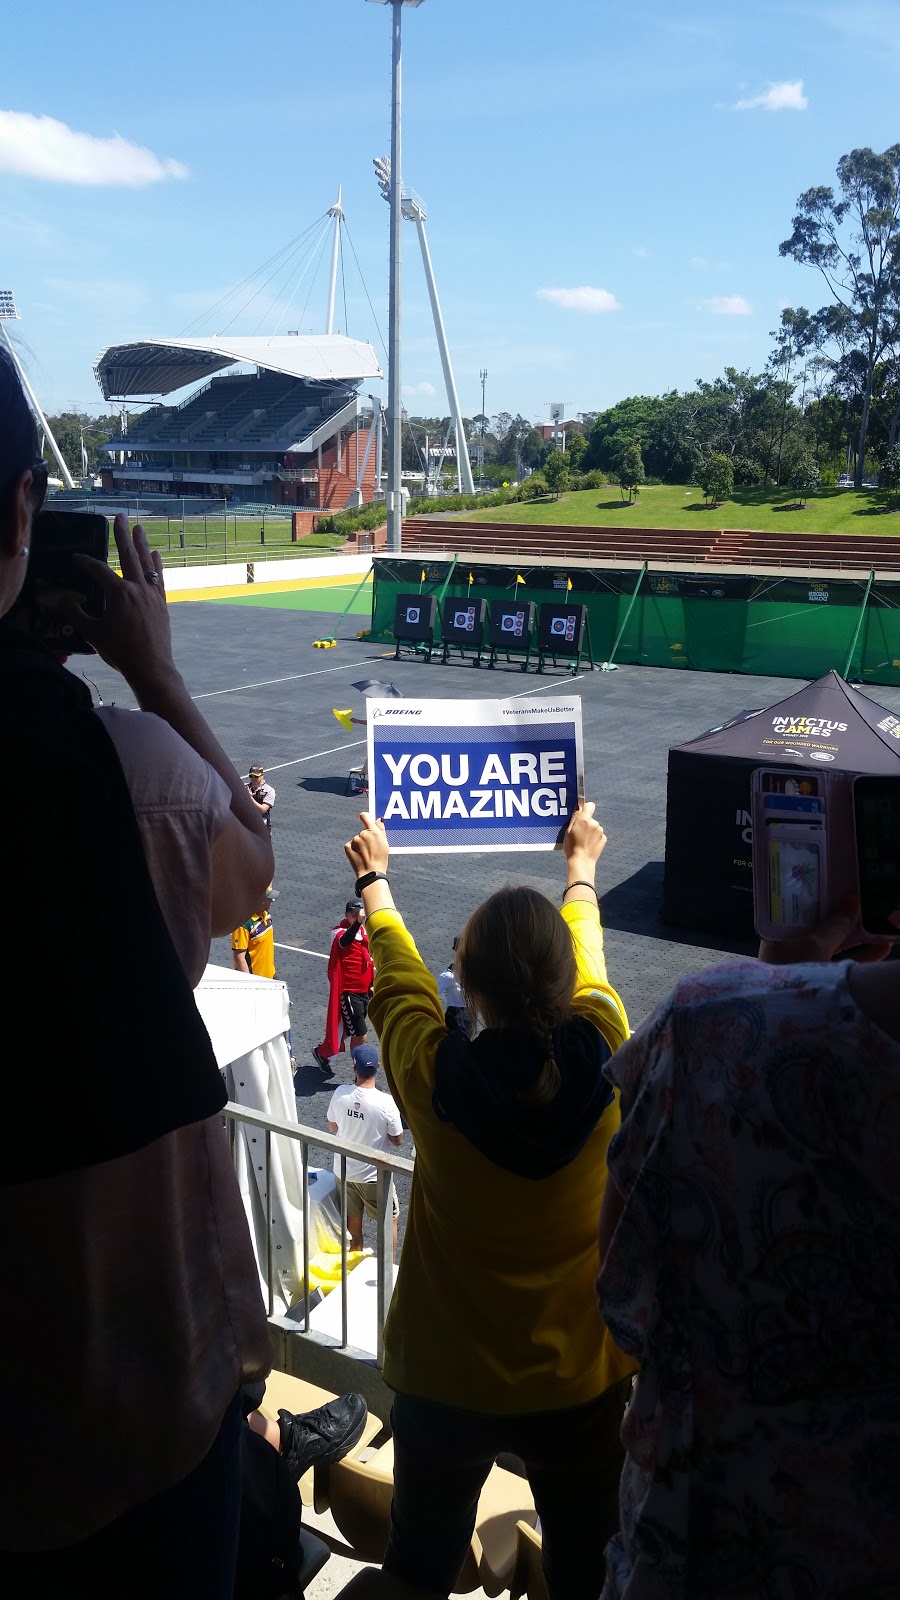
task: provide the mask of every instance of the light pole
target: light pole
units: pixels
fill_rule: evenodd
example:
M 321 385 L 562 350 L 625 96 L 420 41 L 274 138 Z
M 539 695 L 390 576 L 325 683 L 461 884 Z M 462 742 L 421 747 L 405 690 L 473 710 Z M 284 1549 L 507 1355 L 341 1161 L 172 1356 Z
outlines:
M 480 475 L 483 486 L 484 476 L 486 419 L 485 412 L 485 392 L 488 373 L 486 369 L 481 369 L 479 374 L 482 392 L 481 436 L 480 459 Z
M 402 123 L 401 108 L 402 86 L 401 59 L 402 11 L 405 6 L 418 7 L 424 0 L 368 0 L 368 3 L 390 4 L 392 9 L 392 111 L 390 203 L 389 352 L 388 401 L 389 457 L 388 488 L 388 550 L 399 552 L 402 546 L 402 416 L 401 393 L 401 245 Z

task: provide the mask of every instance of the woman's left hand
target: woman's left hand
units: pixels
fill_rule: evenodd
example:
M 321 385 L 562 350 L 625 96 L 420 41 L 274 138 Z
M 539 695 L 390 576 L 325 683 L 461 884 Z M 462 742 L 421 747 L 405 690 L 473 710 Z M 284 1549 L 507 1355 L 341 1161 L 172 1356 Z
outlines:
M 381 819 L 374 820 L 368 813 L 360 813 L 360 820 L 363 826 L 360 832 L 344 846 L 346 856 L 357 878 L 371 871 L 387 871 L 389 857 L 389 846 L 384 825 Z

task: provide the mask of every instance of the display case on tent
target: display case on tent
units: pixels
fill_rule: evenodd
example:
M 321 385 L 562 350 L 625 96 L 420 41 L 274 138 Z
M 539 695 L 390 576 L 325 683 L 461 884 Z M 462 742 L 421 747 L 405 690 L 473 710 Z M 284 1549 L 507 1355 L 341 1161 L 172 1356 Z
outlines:
M 759 766 L 786 767 L 798 772 L 828 768 L 853 774 L 900 775 L 900 719 L 847 683 L 834 670 L 765 710 L 747 712 L 669 752 L 664 883 L 662 917 L 666 923 L 740 939 L 754 937 L 752 873 L 751 774 Z

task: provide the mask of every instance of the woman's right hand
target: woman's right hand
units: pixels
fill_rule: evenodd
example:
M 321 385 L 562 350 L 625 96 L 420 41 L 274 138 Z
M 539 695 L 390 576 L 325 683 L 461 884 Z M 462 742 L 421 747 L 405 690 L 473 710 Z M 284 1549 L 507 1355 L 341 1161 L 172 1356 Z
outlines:
M 589 801 L 582 801 L 573 814 L 562 840 L 562 849 L 567 861 L 571 863 L 574 857 L 580 859 L 593 866 L 599 859 L 607 843 L 607 837 L 602 826 L 595 818 L 595 804 Z
M 389 846 L 385 829 L 381 819 L 374 819 L 367 813 L 360 813 L 360 820 L 363 826 L 360 832 L 344 846 L 346 856 L 357 879 L 371 871 L 386 872 L 389 860 Z

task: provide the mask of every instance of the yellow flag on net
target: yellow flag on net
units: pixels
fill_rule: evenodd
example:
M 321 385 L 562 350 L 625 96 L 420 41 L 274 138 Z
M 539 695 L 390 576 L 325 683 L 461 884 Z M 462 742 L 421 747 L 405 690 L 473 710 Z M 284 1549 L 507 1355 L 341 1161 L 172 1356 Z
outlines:
M 517 573 L 516 578 L 516 585 L 522 584 L 523 586 L 526 582 L 525 578 L 519 573 Z
M 571 591 L 573 586 L 570 578 L 567 578 L 567 591 Z
M 424 567 L 420 574 L 420 581 L 424 583 L 426 575 Z
M 347 732 L 352 731 L 352 713 L 350 708 L 344 709 L 333 708 L 333 714 L 338 721 Z
M 469 571 L 468 580 L 468 584 L 471 585 L 475 581 L 473 573 Z

